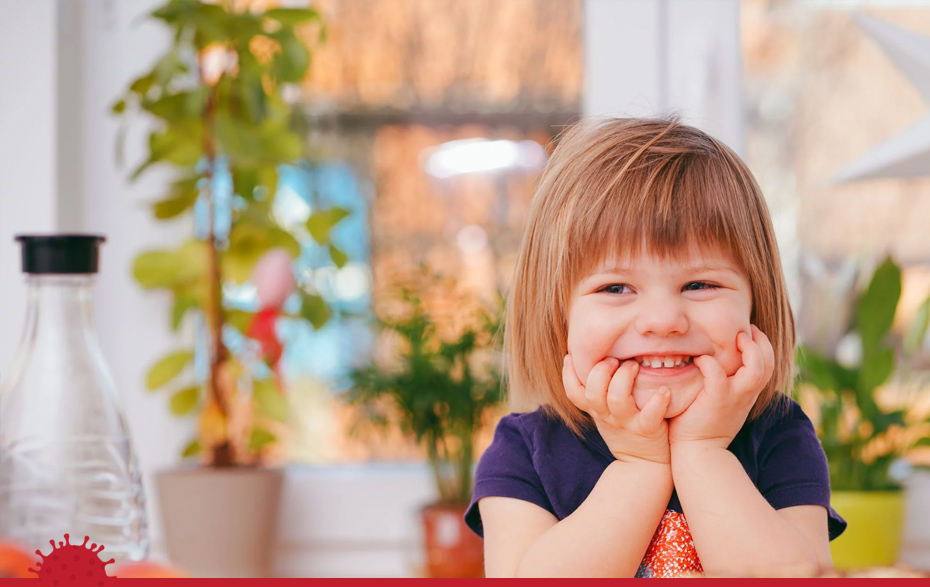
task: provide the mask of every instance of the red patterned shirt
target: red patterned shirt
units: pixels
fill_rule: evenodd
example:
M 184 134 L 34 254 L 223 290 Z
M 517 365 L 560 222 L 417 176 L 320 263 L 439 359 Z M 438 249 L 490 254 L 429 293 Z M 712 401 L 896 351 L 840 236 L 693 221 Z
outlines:
M 692 537 L 686 520 L 683 514 L 667 510 L 663 516 L 635 576 L 643 578 L 670 578 L 675 577 L 703 575 L 703 569 L 694 545 Z

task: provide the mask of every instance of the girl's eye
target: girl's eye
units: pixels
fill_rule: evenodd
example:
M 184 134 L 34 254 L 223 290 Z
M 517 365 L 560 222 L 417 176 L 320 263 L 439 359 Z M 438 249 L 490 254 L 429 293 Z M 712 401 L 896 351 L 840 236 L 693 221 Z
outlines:
M 719 289 L 720 286 L 712 283 L 704 282 L 691 282 L 687 284 L 683 287 L 683 290 L 688 291 L 710 290 Z
M 615 294 L 619 294 L 626 293 L 626 291 L 631 291 L 628 285 L 622 284 L 611 284 L 604 287 L 599 290 L 606 293 Z

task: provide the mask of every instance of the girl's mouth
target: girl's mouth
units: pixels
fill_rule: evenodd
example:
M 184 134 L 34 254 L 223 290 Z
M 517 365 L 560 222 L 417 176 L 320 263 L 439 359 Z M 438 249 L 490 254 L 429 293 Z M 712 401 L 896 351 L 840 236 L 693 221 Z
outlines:
M 645 356 L 631 357 L 630 360 L 634 360 L 640 365 L 639 376 L 672 377 L 682 375 L 695 368 L 693 361 L 694 357 L 686 355 L 667 355 L 665 356 Z

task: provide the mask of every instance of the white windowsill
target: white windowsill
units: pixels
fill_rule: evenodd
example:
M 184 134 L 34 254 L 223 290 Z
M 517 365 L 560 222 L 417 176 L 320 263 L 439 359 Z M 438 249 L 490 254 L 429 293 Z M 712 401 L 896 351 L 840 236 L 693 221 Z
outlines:
M 415 577 L 421 563 L 418 510 L 436 496 L 431 476 L 425 464 L 372 463 L 362 465 L 288 466 L 279 515 L 278 541 L 275 547 L 275 575 L 281 577 Z M 163 536 L 152 535 L 152 559 L 166 560 Z

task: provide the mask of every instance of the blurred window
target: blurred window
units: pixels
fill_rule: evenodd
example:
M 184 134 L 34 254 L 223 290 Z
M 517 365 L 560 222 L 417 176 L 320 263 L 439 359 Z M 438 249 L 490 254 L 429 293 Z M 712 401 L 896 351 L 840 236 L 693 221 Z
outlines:
M 904 268 L 903 319 L 910 315 L 930 289 L 930 250 L 926 236 L 926 220 L 930 215 L 930 180 L 922 176 L 837 181 L 838 176 L 889 139 L 927 117 L 927 102 L 882 45 L 863 25 L 863 18 L 899 27 L 930 39 L 930 2 L 889 0 L 742 0 L 740 4 L 747 127 L 747 158 L 771 206 L 791 284 L 800 340 L 833 351 L 849 313 L 849 292 L 857 280 L 868 276 L 884 254 L 891 253 Z M 930 86 L 930 60 L 925 60 L 922 76 Z M 858 273 L 849 266 L 860 266 Z
M 284 325 L 280 331 L 288 339 L 284 359 L 296 428 L 290 452 L 292 462 L 322 462 L 419 457 L 418 451 L 399 435 L 364 443 L 350 433 L 354 416 L 333 398 L 347 383 L 342 376 L 353 365 L 391 354 L 390 342 L 375 340 L 366 320 L 393 285 L 418 271 L 421 263 L 456 280 L 489 303 L 508 286 L 528 202 L 552 138 L 580 115 L 582 72 L 580 0 L 314 0 L 326 23 L 326 39 L 318 44 L 315 30 L 307 30 L 306 40 L 312 51 L 311 73 L 301 87 L 313 155 L 311 163 L 282 174 L 276 207 L 298 224 L 317 203 L 342 205 L 358 212 L 339 225 L 334 238 L 351 262 L 337 271 L 308 236 L 300 262 L 306 278 L 345 313 L 320 330 Z M 458 309 L 448 300 L 433 299 L 430 307 L 454 323 Z M 242 302 L 248 303 L 248 286 L 243 287 Z

